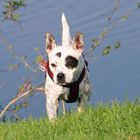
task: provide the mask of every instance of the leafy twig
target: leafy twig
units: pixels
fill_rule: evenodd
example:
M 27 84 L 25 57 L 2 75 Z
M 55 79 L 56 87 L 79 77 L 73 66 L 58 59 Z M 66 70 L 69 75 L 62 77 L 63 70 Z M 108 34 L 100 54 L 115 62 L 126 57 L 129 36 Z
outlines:
M 30 95 L 31 94 L 38 92 L 41 92 L 45 90 L 43 90 L 44 88 L 43 87 L 45 83 L 41 83 L 41 84 L 27 91 L 16 97 L 8 103 L 0 114 L 0 120 L 5 113 L 11 106 L 12 105 L 16 102 L 20 100 L 21 99 L 26 96 L 26 97 Z
M 6 44 L 6 45 L 8 49 L 8 50 L 12 56 L 24 64 L 25 68 L 27 68 L 31 70 L 32 72 L 36 73 L 37 72 L 25 59 L 25 57 L 21 57 L 17 55 L 15 51 L 14 52 L 13 47 L 4 36 L 3 37 L 1 33 L 0 36 L 0 37 L 4 44 Z
M 129 16 L 133 14 L 140 6 L 138 5 L 140 5 L 138 2 L 136 7 L 137 8 L 135 8 L 131 10 L 127 11 L 126 15 L 122 16 L 120 16 L 118 20 L 113 22 L 112 23 L 112 19 L 116 12 L 118 11 L 120 3 L 120 0 L 116 0 L 116 2 L 114 6 L 112 14 L 108 17 L 108 22 L 106 26 L 105 26 L 103 30 L 100 34 L 99 37 L 98 37 L 94 39 L 92 39 L 93 44 L 90 49 L 86 52 L 85 51 L 85 56 L 90 56 L 90 55 L 98 46 L 102 44 L 105 39 L 117 25 L 128 20 Z
M 4 17 L 2 21 L 2 22 L 6 20 L 17 21 L 18 21 L 19 17 L 19 14 L 15 14 L 15 10 L 16 11 L 21 8 L 26 6 L 24 2 L 24 0 L 17 0 L 19 1 L 11 0 L 5 0 L 3 1 L 7 4 L 5 6 L 4 4 L 5 11 L 3 13 Z
M 3 83 L 0 83 L 0 88 L 2 88 L 4 86 L 5 82 L 1 82 Z

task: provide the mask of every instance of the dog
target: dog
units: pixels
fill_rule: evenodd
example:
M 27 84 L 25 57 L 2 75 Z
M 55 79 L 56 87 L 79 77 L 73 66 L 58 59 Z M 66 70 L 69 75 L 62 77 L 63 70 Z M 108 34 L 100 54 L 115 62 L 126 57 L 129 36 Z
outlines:
M 83 33 L 79 32 L 76 34 L 75 38 L 72 39 L 70 35 L 70 29 L 64 13 L 62 13 L 62 45 L 57 45 L 54 37 L 51 33 L 47 32 L 45 36 L 46 47 L 46 51 L 48 56 L 48 61 L 46 62 L 42 65 L 42 69 L 46 71 L 45 96 L 46 94 L 46 107 L 49 120 L 54 120 L 57 116 L 58 108 L 60 99 L 64 100 L 66 103 L 70 103 L 77 102 L 79 112 L 85 109 L 88 104 L 89 98 L 91 94 L 90 82 L 89 77 L 89 73 L 87 65 L 87 63 L 84 58 L 83 51 L 84 53 L 84 38 Z

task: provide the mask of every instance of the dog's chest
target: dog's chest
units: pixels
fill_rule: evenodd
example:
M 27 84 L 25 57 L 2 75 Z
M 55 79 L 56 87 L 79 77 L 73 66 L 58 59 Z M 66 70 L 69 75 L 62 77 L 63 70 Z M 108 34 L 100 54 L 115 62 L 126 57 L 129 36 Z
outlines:
M 82 82 L 77 86 L 72 87 L 70 88 L 71 87 L 66 87 L 60 86 L 52 81 L 48 75 L 46 78 L 46 83 L 45 88 L 46 92 L 44 92 L 48 95 L 50 95 L 56 97 L 56 96 L 63 100 L 64 100 L 69 103 L 76 102 L 79 96 L 82 96 L 80 95 L 84 94 L 89 91 L 90 87 L 89 79 L 87 73 L 86 73 L 84 78 Z

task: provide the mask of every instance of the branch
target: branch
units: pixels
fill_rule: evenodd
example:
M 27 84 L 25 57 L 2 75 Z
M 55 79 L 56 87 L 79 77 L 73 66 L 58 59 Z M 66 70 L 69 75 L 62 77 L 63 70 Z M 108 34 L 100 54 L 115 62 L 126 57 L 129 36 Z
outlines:
M 0 83 L 0 88 L 2 88 L 4 86 L 5 82 L 1 82 L 3 83 Z
M 0 37 L 4 44 L 7 46 L 8 50 L 12 56 L 23 63 L 25 67 L 31 70 L 32 72 L 37 73 L 37 72 L 25 59 L 25 57 L 21 57 L 17 55 L 15 51 L 14 52 L 13 47 L 4 36 L 3 37 L 1 33 L 0 36 Z
M 120 0 L 116 0 L 116 2 L 115 2 L 113 10 L 110 16 L 108 16 L 108 22 L 105 27 L 104 27 L 102 32 L 100 33 L 99 37 L 95 38 L 97 39 L 92 40 L 93 42 L 93 44 L 90 49 L 86 52 L 85 51 L 85 56 L 88 56 L 89 57 L 92 52 L 99 46 L 102 44 L 107 37 L 112 31 L 117 26 L 121 23 L 122 23 L 128 20 L 129 17 L 140 7 L 138 2 L 137 7 L 131 10 L 127 11 L 126 15 L 120 16 L 118 20 L 113 22 L 112 19 L 113 17 L 120 7 Z
M 26 96 L 30 96 L 28 95 L 38 92 L 44 92 L 44 88 L 43 87 L 45 83 L 44 82 L 39 85 L 25 92 L 18 96 L 13 99 L 8 103 L 0 114 L 0 120 L 5 113 L 10 107 L 12 105 L 16 102 L 20 100 L 22 98 Z
M 103 31 L 100 33 L 99 37 L 98 37 L 94 40 L 92 40 L 94 43 L 90 49 L 86 52 L 85 51 L 85 56 L 88 55 L 89 57 L 89 54 L 95 50 L 98 46 L 102 44 L 105 39 L 111 32 L 115 26 L 116 26 L 117 20 L 116 23 L 113 24 L 112 22 L 112 18 L 114 17 L 120 6 L 120 0 L 116 0 L 114 4 L 113 10 L 110 15 L 109 17 L 108 15 L 108 21 L 104 28 L 103 27 Z

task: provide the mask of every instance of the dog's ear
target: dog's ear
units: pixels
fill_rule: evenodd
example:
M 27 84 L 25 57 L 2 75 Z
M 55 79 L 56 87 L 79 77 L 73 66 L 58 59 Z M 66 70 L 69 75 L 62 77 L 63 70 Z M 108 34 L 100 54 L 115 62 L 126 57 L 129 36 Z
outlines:
M 84 47 L 84 39 L 83 41 L 84 36 L 82 32 L 78 32 L 75 37 L 74 40 L 73 48 L 80 52 L 81 53 L 83 53 Z
M 52 34 L 48 32 L 47 32 L 45 36 L 46 42 L 46 49 L 47 53 L 48 53 L 53 50 L 56 46 L 55 40 Z

